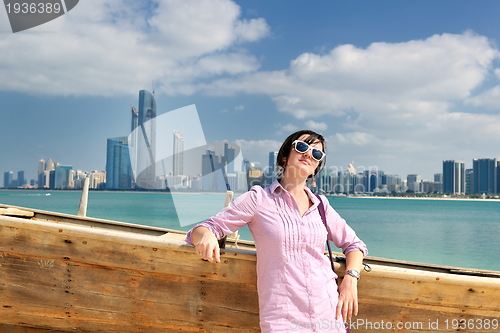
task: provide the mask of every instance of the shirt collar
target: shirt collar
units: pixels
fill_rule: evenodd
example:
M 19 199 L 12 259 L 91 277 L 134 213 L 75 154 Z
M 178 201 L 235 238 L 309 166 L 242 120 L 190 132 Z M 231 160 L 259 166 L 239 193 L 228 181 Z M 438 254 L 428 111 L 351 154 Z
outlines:
M 269 186 L 270 193 L 277 194 L 281 193 L 283 191 L 289 193 L 282 186 L 277 179 Z M 305 190 L 308 196 L 313 203 L 313 204 L 312 208 L 316 207 L 320 202 L 320 201 L 316 195 L 312 193 L 312 192 L 306 185 Z

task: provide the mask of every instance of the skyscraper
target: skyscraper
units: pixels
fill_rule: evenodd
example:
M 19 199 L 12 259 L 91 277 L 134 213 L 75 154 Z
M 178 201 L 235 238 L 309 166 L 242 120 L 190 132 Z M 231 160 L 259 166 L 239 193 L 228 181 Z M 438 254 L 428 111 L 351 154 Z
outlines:
M 131 105 L 131 133 L 130 135 L 128 144 L 130 152 L 130 156 L 132 168 L 133 171 L 138 169 L 137 168 L 137 154 L 138 136 L 140 132 L 136 131 L 133 131 L 138 127 L 139 121 L 139 112 L 135 106 Z
M 131 132 L 135 130 L 138 126 L 139 122 L 139 112 L 135 106 L 131 105 Z
M 217 176 L 215 171 L 219 164 L 219 156 L 215 154 L 215 151 L 207 150 L 206 154 L 202 155 L 202 174 L 203 176 L 202 189 L 206 191 L 214 191 L 217 187 Z
M 13 177 L 13 172 L 11 171 L 7 171 L 5 172 L 4 173 L 4 185 L 2 185 L 6 188 L 12 187 Z
M 26 184 L 27 183 L 24 175 L 24 171 L 20 170 L 22 171 L 18 171 L 17 186 L 22 186 Z
M 139 103 L 137 124 L 138 132 L 136 132 L 138 137 L 136 148 L 137 154 L 136 170 L 136 185 L 143 188 L 157 188 L 156 175 L 156 167 L 155 169 L 156 159 L 155 157 L 156 153 L 156 105 L 154 95 L 144 89 L 139 92 Z
M 276 170 L 276 159 L 277 161 L 278 152 L 274 151 L 273 152 L 269 152 L 269 172 L 275 172 Z
M 44 182 L 43 182 L 45 167 L 45 161 L 43 158 L 38 161 L 38 181 L 37 179 L 38 184 L 38 188 L 43 188 Z
M 51 171 L 54 170 L 54 164 L 51 158 L 48 158 L 46 162 L 45 163 L 45 169 L 43 170 L 47 171 Z
M 443 193 L 452 194 L 456 195 L 465 194 L 465 163 L 462 161 L 451 160 L 443 161 Z
M 127 137 L 118 137 L 116 138 L 111 138 L 107 140 L 106 170 L 106 189 L 132 189 L 132 181 L 133 177 Z
M 466 169 L 465 172 L 465 194 L 471 194 L 473 193 L 474 183 L 474 174 L 473 169 Z
M 407 184 L 408 190 L 410 190 L 414 192 L 421 192 L 421 187 L 420 189 L 421 181 L 421 175 L 415 174 L 408 174 L 407 177 Z
M 72 166 L 64 166 L 60 165 L 55 168 L 54 173 L 54 177 L 53 188 L 56 189 L 68 189 L 73 188 L 72 179 Z
M 183 155 L 184 147 L 184 139 L 181 133 L 177 131 L 174 130 L 173 137 L 173 176 L 177 176 L 185 174 L 184 173 L 184 168 L 183 164 L 184 160 L 184 153 Z
M 499 179 L 499 160 L 495 158 L 487 158 L 483 159 L 473 159 L 473 193 L 480 194 L 496 194 L 500 192 Z
M 227 169 L 227 173 L 234 173 L 234 163 L 231 163 L 234 161 L 235 157 L 235 149 L 230 147 L 230 146 L 227 141 L 224 144 L 224 159 L 223 163 L 224 163 Z
M 266 187 L 272 184 L 273 181 L 277 178 L 276 169 L 276 160 L 278 152 L 269 152 L 269 164 L 268 166 L 264 168 L 261 180 L 261 185 L 262 187 Z

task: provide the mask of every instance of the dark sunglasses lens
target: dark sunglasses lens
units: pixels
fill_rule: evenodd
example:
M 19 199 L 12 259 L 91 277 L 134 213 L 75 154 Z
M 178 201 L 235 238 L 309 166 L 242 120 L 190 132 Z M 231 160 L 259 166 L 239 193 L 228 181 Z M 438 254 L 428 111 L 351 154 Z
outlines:
M 306 152 L 309 148 L 309 147 L 306 143 L 302 142 L 296 142 L 295 146 L 296 150 L 302 153 Z
M 312 152 L 312 157 L 317 160 L 319 161 L 323 157 L 323 153 L 322 151 L 317 149 L 313 149 Z

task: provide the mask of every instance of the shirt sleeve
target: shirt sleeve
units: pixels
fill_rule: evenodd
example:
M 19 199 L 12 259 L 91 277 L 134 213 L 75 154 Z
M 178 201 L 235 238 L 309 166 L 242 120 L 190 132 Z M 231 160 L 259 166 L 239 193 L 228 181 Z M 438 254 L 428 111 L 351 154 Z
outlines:
M 325 208 L 325 212 L 328 228 L 328 239 L 334 243 L 337 247 L 341 249 L 344 254 L 354 251 L 359 250 L 363 252 L 365 257 L 368 253 L 367 247 L 364 242 L 358 238 L 355 232 L 337 212 L 333 208 L 325 197 L 321 196 L 321 204 L 323 204 Z
M 207 228 L 213 232 L 217 239 L 221 239 L 225 236 L 234 232 L 252 221 L 259 201 L 263 191 L 260 186 L 253 187 L 247 192 L 237 198 L 219 213 L 206 221 L 198 224 L 188 231 L 186 235 L 185 241 L 191 245 L 194 245 L 192 241 L 192 232 L 198 227 L 202 226 Z

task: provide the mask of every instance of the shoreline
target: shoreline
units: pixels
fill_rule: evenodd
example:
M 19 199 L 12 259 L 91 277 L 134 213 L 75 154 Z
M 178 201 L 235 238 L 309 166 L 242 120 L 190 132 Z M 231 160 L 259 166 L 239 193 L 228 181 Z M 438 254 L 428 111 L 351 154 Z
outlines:
M 438 200 L 459 201 L 472 201 L 493 202 L 500 202 L 500 199 L 494 199 L 468 198 L 436 197 L 400 197 L 386 196 L 388 197 L 382 196 L 348 196 L 345 198 L 356 198 L 377 199 L 403 199 L 410 200 L 408 199 L 425 200 Z

